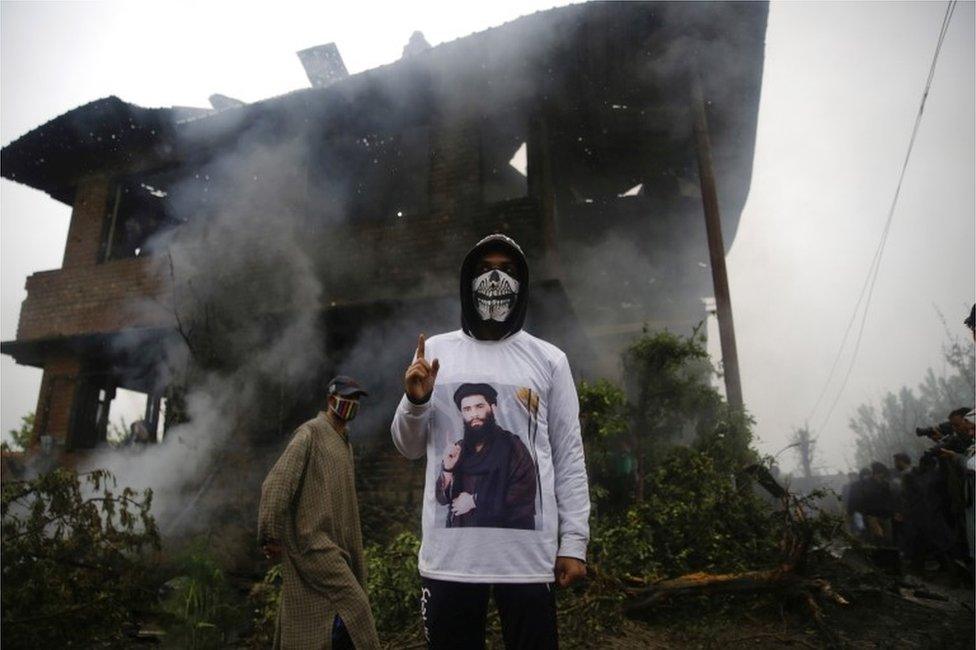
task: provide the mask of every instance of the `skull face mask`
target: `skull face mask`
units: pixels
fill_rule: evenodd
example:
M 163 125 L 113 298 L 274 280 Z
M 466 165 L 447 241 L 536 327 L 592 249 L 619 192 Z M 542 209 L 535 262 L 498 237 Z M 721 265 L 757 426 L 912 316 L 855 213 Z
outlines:
M 472 282 L 472 289 L 475 305 L 478 313 L 482 320 L 489 321 L 503 322 L 508 318 L 514 307 L 519 289 L 519 282 L 513 277 L 501 270 L 492 269 L 474 278 Z

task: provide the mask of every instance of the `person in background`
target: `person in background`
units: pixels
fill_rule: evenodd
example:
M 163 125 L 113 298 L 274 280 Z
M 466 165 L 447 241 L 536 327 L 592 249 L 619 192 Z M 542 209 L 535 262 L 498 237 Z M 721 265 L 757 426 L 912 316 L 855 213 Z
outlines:
M 909 536 L 908 530 L 911 526 L 911 522 L 907 515 L 907 509 L 904 492 L 904 478 L 911 471 L 912 465 L 911 457 L 906 452 L 899 452 L 893 456 L 893 462 L 894 470 L 891 474 L 890 484 L 894 503 L 894 513 L 892 519 L 892 537 L 894 544 L 904 551 L 903 544 L 904 539 Z
M 358 414 L 360 398 L 368 394 L 353 378 L 339 375 L 329 382 L 327 389 L 327 410 L 301 425 L 263 483 L 259 513 L 259 542 L 266 557 L 275 560 L 281 557 L 283 582 L 274 641 L 274 648 L 333 648 L 366 650 L 380 647 L 366 591 L 366 571 L 354 475 L 353 456 L 346 425 Z
M 870 468 L 862 468 L 850 488 L 848 501 L 846 505 L 846 509 L 851 525 L 853 534 L 862 537 L 866 534 L 866 526 L 863 511 L 863 498 L 868 486 L 868 481 L 870 480 L 871 472 Z
M 845 509 L 845 519 L 847 526 L 848 532 L 854 535 L 860 535 L 863 530 L 855 526 L 854 518 L 855 512 L 852 506 L 852 496 L 856 484 L 859 479 L 859 473 L 851 472 L 847 474 L 848 482 L 842 487 L 841 499 Z
M 948 418 L 949 423 L 956 435 L 963 436 L 968 436 L 971 441 L 976 431 L 976 423 L 970 420 L 972 410 L 968 407 L 960 407 L 949 413 Z
M 869 478 L 865 481 L 863 490 L 860 497 L 860 508 L 864 516 L 867 536 L 869 541 L 878 545 L 888 545 L 891 541 L 891 519 L 894 513 L 894 501 L 889 482 L 890 472 L 884 464 L 879 462 L 874 462 L 871 466 Z
M 974 435 L 976 435 L 976 425 L 968 417 L 971 413 L 971 408 L 963 407 L 953 410 L 949 415 L 949 421 L 954 432 L 955 444 L 944 446 L 937 451 L 940 459 L 945 465 L 949 507 L 958 539 L 965 539 L 965 549 L 960 541 L 956 549 L 956 557 L 967 561 L 971 566 L 974 555 L 974 495 L 974 470 L 976 466 L 974 462 Z
M 940 462 L 934 455 L 926 453 L 921 456 L 917 467 L 904 476 L 902 496 L 906 518 L 912 525 L 907 529 L 901 547 L 910 563 L 910 569 L 918 573 L 925 568 L 925 560 L 932 558 L 937 560 L 941 568 L 948 568 L 949 551 L 952 546 L 952 533 L 942 513 L 943 496 L 945 483 L 944 476 L 940 470 Z

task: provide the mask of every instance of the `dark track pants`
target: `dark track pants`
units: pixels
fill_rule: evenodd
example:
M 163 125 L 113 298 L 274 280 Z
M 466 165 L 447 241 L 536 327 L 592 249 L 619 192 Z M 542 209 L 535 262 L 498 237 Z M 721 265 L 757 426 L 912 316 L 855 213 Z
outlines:
M 429 650 L 477 650 L 485 648 L 485 630 L 489 594 L 493 591 L 495 603 L 500 615 L 504 643 L 507 650 L 557 650 L 558 646 L 554 585 L 541 583 L 521 584 L 480 584 L 449 582 L 422 578 L 421 609 Z

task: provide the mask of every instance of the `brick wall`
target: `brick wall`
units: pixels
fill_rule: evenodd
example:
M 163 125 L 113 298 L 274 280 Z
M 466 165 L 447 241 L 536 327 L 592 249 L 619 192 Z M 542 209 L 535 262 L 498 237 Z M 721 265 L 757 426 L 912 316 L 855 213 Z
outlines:
M 75 395 L 81 369 L 80 359 L 64 356 L 48 358 L 45 365 L 37 403 L 34 434 L 32 445 L 37 445 L 40 435 L 51 435 L 59 445 L 64 445 L 68 440 Z
M 139 327 L 170 324 L 172 318 L 162 302 L 165 297 L 159 295 L 163 283 L 148 273 L 152 262 L 142 257 L 112 261 L 102 264 L 35 273 L 28 277 L 26 285 L 28 295 L 22 306 L 17 335 L 17 340 L 35 340 L 88 333 L 109 332 L 129 327 Z
M 435 125 L 431 130 L 428 214 L 389 220 L 355 220 L 344 226 L 309 230 L 324 260 L 319 269 L 325 287 L 323 305 L 455 295 L 458 265 L 470 246 L 487 233 L 501 231 L 513 235 L 536 260 L 545 254 L 539 199 L 527 197 L 489 205 L 482 203 L 479 134 L 476 124 Z M 98 263 L 113 183 L 106 177 L 92 177 L 79 184 L 66 243 L 63 268 L 33 274 L 26 280 L 27 297 L 22 306 L 16 340 L 31 341 L 117 331 L 137 327 L 165 327 L 174 324 L 170 298 L 171 283 L 166 266 L 151 258 L 121 259 Z M 47 433 L 69 448 L 71 419 L 83 358 L 52 357 L 46 360 L 37 410 L 36 436 Z M 416 471 L 403 461 L 386 459 L 370 472 L 370 499 L 388 499 L 381 486 L 394 477 L 411 484 L 407 505 L 419 498 Z M 534 280 L 549 278 L 542 264 L 534 267 Z M 282 309 L 288 309 L 289 296 L 282 296 Z
M 469 124 L 439 126 L 431 130 L 430 214 L 391 220 L 359 220 L 347 226 L 313 229 L 309 236 L 320 242 L 325 305 L 455 294 L 459 262 L 473 243 L 489 232 L 504 231 L 515 237 L 530 254 L 540 258 L 544 246 L 539 201 L 528 197 L 485 206 L 480 197 L 479 129 Z M 97 263 L 109 199 L 110 182 L 102 177 L 86 179 L 78 188 L 62 269 L 35 273 L 26 280 L 27 296 L 21 310 L 17 340 L 33 340 L 115 331 L 131 327 L 171 326 L 173 317 L 168 298 L 169 278 L 154 275 L 154 260 L 141 257 Z M 548 277 L 545 269 L 537 264 L 533 269 L 534 281 Z
M 105 177 L 93 177 L 81 180 L 78 185 L 63 258 L 62 268 L 71 268 L 93 266 L 98 262 L 102 233 L 106 215 L 109 208 L 109 179 Z

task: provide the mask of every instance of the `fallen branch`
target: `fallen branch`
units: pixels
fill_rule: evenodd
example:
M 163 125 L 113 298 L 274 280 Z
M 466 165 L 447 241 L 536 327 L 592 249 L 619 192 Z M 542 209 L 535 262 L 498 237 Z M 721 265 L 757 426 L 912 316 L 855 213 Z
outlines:
M 790 593 L 798 596 L 807 593 L 811 593 L 823 596 L 840 605 L 847 605 L 847 601 L 835 593 L 826 580 L 804 578 L 787 569 L 777 569 L 726 574 L 691 573 L 677 578 L 659 582 L 642 589 L 632 589 L 627 592 L 638 599 L 626 606 L 626 612 L 631 613 L 641 611 L 669 599 L 689 595 L 710 595 L 734 593 L 765 592 L 773 591 Z

